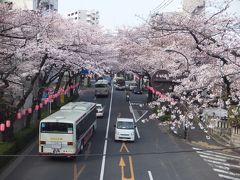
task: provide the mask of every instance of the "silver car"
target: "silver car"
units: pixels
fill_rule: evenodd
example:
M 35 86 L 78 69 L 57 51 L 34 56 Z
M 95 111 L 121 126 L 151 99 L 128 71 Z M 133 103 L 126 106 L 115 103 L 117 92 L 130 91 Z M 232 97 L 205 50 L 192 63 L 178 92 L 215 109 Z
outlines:
M 96 108 L 97 112 L 96 113 L 96 117 L 103 117 L 104 115 L 104 109 L 102 105 L 103 104 L 96 104 Z

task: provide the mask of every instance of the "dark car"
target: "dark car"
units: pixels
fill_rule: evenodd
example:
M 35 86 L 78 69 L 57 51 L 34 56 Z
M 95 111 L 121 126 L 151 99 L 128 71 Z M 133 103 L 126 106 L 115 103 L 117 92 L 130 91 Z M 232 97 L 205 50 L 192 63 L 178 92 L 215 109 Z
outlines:
M 142 94 L 142 90 L 138 87 L 136 87 L 133 89 L 133 93 L 136 94 Z

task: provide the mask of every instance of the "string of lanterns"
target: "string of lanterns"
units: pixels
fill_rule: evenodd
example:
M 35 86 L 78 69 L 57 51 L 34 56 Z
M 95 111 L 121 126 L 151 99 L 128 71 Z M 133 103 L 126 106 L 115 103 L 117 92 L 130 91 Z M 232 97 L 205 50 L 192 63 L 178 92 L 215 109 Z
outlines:
M 159 99 L 160 97 L 160 99 L 165 101 L 174 102 L 174 101 L 175 100 L 170 97 L 163 94 L 159 91 L 158 91 L 152 87 L 150 86 L 146 86 L 146 89 L 150 91 L 151 91 L 151 93 L 156 95 L 156 97 L 157 95 Z
M 43 102 L 39 102 L 41 103 L 35 105 L 34 110 L 37 111 L 40 109 L 42 109 L 44 105 L 47 105 L 50 101 L 54 100 L 60 96 L 60 95 L 67 94 L 69 91 L 74 89 L 78 87 L 79 85 L 79 83 L 76 83 L 76 84 L 69 86 L 64 90 L 64 88 L 60 88 L 57 93 L 53 94 L 49 94 L 47 99 L 46 97 Z M 17 120 L 19 120 L 27 114 L 30 115 L 33 111 L 32 107 L 28 107 L 30 108 L 27 108 L 17 112 L 16 115 Z M 11 126 L 11 121 L 12 120 L 8 119 L 4 122 L 6 123 L 0 123 L 0 132 L 4 132 L 5 130 Z

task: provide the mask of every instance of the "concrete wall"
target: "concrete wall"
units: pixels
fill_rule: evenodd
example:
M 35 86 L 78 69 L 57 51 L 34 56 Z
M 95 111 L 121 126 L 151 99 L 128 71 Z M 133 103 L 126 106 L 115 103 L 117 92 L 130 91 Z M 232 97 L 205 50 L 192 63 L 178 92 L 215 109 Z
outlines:
M 240 128 L 234 127 L 233 129 L 232 127 L 231 141 L 231 143 L 233 146 L 240 147 Z

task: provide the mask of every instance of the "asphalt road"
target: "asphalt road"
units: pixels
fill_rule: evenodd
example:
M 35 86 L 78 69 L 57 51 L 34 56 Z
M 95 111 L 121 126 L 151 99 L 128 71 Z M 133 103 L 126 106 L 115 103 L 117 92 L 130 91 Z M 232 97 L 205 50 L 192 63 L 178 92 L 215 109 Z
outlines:
M 110 95 L 107 99 L 103 97 L 95 99 L 92 88 L 81 91 L 79 100 L 92 101 L 103 104 L 105 111 L 104 118 L 97 118 L 97 129 L 94 135 L 82 154 L 74 160 L 61 158 L 53 158 L 34 156 L 29 156 L 23 157 L 21 161 L 10 166 L 11 172 L 8 168 L 0 177 L 1 180 L 83 180 L 173 180 L 212 180 L 221 179 L 208 163 L 198 153 L 193 151 L 193 147 L 173 136 L 159 126 L 157 121 L 142 122 L 140 118 L 149 110 L 143 105 L 146 101 L 146 95 L 137 95 L 131 94 L 130 103 L 125 101 L 125 91 L 113 91 L 112 102 Z M 132 106 L 135 120 L 138 120 L 137 125 L 136 140 L 134 143 L 114 142 L 114 125 L 118 116 L 123 117 L 133 117 L 133 115 L 130 111 L 130 106 Z M 28 154 L 32 155 L 37 155 L 38 151 L 37 142 L 31 146 L 33 147 Z M 106 151 L 106 156 L 102 154 Z M 112 110 L 109 112 L 110 106 Z

